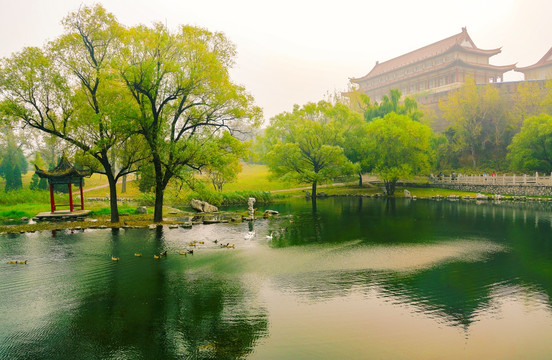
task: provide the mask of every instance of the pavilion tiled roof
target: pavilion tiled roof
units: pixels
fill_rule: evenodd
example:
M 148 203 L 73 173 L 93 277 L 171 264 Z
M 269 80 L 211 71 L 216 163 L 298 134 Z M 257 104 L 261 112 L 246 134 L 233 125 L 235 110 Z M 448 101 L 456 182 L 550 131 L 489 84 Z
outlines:
M 544 66 L 547 66 L 552 64 L 552 46 L 545 55 L 536 63 L 532 65 L 525 67 L 516 67 L 516 71 L 518 71 L 522 72 L 530 70 Z
M 51 170 L 46 170 L 38 168 L 35 164 L 36 173 L 40 178 L 56 179 L 67 178 L 69 179 L 74 178 L 78 178 L 87 177 L 91 176 L 91 170 L 86 170 L 78 169 L 69 163 L 69 161 L 64 154 L 59 161 L 57 166 Z
M 501 52 L 500 48 L 490 50 L 478 49 L 468 34 L 465 26 L 460 33 L 400 56 L 381 63 L 377 62 L 373 69 L 366 76 L 351 79 L 353 82 L 365 80 L 403 67 L 407 65 L 428 59 L 445 53 L 456 48 L 469 52 L 491 56 Z

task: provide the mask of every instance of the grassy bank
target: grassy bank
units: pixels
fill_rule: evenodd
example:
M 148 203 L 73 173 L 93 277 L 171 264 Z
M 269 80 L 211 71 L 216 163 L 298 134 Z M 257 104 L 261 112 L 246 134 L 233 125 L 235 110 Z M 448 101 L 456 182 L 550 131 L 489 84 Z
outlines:
M 248 197 L 255 197 L 258 203 L 264 203 L 292 196 L 304 196 L 306 187 L 310 191 L 310 184 L 294 184 L 270 179 L 268 169 L 265 165 L 253 164 L 243 164 L 243 170 L 238 176 L 236 181 L 225 185 L 223 192 L 217 192 L 213 190 L 211 184 L 205 182 L 205 187 L 195 192 L 185 188 L 180 188 L 172 184 L 167 189 L 165 195 L 165 203 L 170 206 L 175 206 L 181 208 L 187 206 L 191 198 L 198 198 L 218 206 L 225 205 L 247 204 Z M 5 193 L 0 190 L 0 221 L 25 217 L 34 217 L 38 212 L 49 211 L 49 191 L 32 191 L 25 187 L 23 190 Z M 104 216 L 108 217 L 110 212 L 108 201 L 87 201 L 86 198 L 106 198 L 109 194 L 106 176 L 95 174 L 90 178 L 85 178 L 85 189 L 90 190 L 85 192 L 85 208 L 92 210 L 94 217 Z M 136 179 L 132 174 L 128 179 L 126 192 L 122 194 L 121 183 L 117 186 L 119 198 L 129 200 L 118 207 L 121 214 L 133 215 L 137 205 L 153 206 L 154 202 L 154 195 L 140 193 Z M 358 195 L 362 194 L 371 195 L 382 192 L 381 187 L 367 183 L 361 187 L 352 183 L 347 185 L 320 186 L 319 191 L 330 195 Z M 452 194 L 462 196 L 475 194 L 444 189 L 424 188 L 408 188 L 412 194 L 420 198 L 440 195 L 444 197 Z M 56 204 L 68 203 L 68 194 L 56 194 Z M 23 185 L 27 187 L 33 172 L 29 172 L 24 177 Z M 403 188 L 397 188 L 395 197 L 403 197 Z

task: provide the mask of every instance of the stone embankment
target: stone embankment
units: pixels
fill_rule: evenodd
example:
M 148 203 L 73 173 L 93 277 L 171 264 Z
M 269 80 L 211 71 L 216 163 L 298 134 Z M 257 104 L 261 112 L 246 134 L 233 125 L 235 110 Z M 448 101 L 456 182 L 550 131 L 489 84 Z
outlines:
M 428 187 L 441 188 L 469 192 L 489 193 L 494 194 L 517 196 L 530 196 L 543 197 L 552 196 L 552 186 L 536 185 L 506 185 L 490 184 L 486 185 L 472 184 L 457 184 L 433 182 Z

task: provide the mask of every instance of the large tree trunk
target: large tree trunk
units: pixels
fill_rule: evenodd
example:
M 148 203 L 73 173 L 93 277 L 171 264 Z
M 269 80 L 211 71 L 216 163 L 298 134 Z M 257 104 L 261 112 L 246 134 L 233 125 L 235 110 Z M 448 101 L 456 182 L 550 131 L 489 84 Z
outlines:
M 163 221 L 163 201 L 164 189 L 165 187 L 163 183 L 163 176 L 162 169 L 161 160 L 158 155 L 154 154 L 153 159 L 155 174 L 155 197 L 154 218 L 154 222 L 158 223 Z
M 112 173 L 110 171 L 106 171 L 106 175 L 108 180 L 110 192 L 110 200 L 111 222 L 115 223 L 119 222 L 119 215 L 118 210 L 117 197 L 116 180 Z
M 471 151 L 473 163 L 473 168 L 474 170 L 477 169 L 477 162 L 475 146 L 472 145 L 471 147 Z
M 359 178 L 359 182 L 358 186 L 361 187 L 363 186 L 362 172 L 359 172 L 358 174 Z
M 312 198 L 316 198 L 317 186 L 317 181 L 313 181 L 312 186 L 312 195 L 311 193 Z
M 154 222 L 158 223 L 163 221 L 163 202 L 164 190 L 162 184 L 163 183 L 156 183 L 155 190 L 155 197 L 154 218 Z
M 391 181 L 384 180 L 385 188 L 386 188 L 387 196 L 394 196 L 395 189 L 397 180 L 389 180 Z

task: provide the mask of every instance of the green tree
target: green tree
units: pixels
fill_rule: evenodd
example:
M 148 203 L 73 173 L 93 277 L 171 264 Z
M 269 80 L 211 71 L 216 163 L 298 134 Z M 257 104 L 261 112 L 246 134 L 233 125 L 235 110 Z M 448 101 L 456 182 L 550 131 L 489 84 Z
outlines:
M 316 198 L 318 184 L 346 174 L 353 173 L 354 167 L 344 154 L 344 149 L 339 145 L 343 143 L 340 126 L 331 116 L 332 105 L 323 101 L 316 104 L 310 103 L 300 108 L 296 105 L 291 113 L 282 113 L 271 119 L 270 126 L 266 129 L 265 136 L 261 141 L 264 153 L 264 158 L 274 176 L 287 180 L 291 180 L 301 183 L 312 183 L 312 198 Z
M 383 118 L 377 119 L 368 124 L 367 153 L 367 159 L 373 172 L 377 174 L 384 182 L 387 194 L 391 196 L 394 195 L 396 183 L 399 179 L 409 179 L 416 175 L 429 171 L 433 155 L 430 142 L 432 132 L 429 127 L 418 122 L 405 115 L 390 113 Z
M 543 112 L 550 114 L 552 114 L 552 80 L 547 80 L 545 84 L 545 95 L 542 104 Z
M 362 188 L 362 175 L 369 171 L 369 165 L 366 160 L 366 140 L 368 135 L 367 124 L 361 113 L 353 110 L 353 106 L 338 103 L 328 108 L 327 115 L 335 121 L 340 132 L 342 141 L 340 144 L 344 151 L 345 156 L 354 164 L 356 172 L 358 176 L 358 185 Z M 362 94 L 367 98 L 366 95 Z
M 20 145 L 17 144 L 17 139 L 13 132 L 12 128 L 8 126 L 4 126 L 1 133 L 2 133 L 4 142 L 3 147 L 0 151 L 0 176 L 6 180 L 5 191 L 16 190 L 22 188 L 22 169 L 24 169 L 25 174 L 28 165 Z
M 492 160 L 501 161 L 512 136 L 513 127 L 511 121 L 506 115 L 507 104 L 497 88 L 491 85 L 477 86 L 473 78 L 469 78 L 463 87 L 454 92 L 445 100 L 440 100 L 439 106 L 443 113 L 443 117 L 449 121 L 454 128 L 456 150 L 460 152 L 467 152 L 471 158 L 473 169 L 477 168 L 481 160 Z
M 156 24 L 152 27 L 140 26 L 129 29 L 121 43 L 121 55 L 116 62 L 120 75 L 131 94 L 139 115 L 134 124 L 144 139 L 150 154 L 155 176 L 155 199 L 154 222 L 162 221 L 164 191 L 171 179 L 177 178 L 188 169 L 200 170 L 213 163 L 220 154 L 217 149 L 218 140 L 225 130 L 232 130 L 245 123 L 255 124 L 260 120 L 261 110 L 253 104 L 253 99 L 244 89 L 231 82 L 228 70 L 233 64 L 236 48 L 221 34 L 190 26 L 181 26 L 176 33 L 171 33 L 162 24 Z
M 128 104 L 129 95 L 115 76 L 111 64 L 115 56 L 114 45 L 120 41 L 121 27 L 112 15 L 99 5 L 92 7 L 84 7 L 66 17 L 63 22 L 67 33 L 54 41 L 45 49 L 27 48 L 8 59 L 4 59 L 0 71 L 0 86 L 4 99 L 1 109 L 4 113 L 32 127 L 59 138 L 84 152 L 82 159 L 96 171 L 105 174 L 108 180 L 110 190 L 111 222 L 119 222 L 116 183 L 118 178 L 135 170 L 135 164 L 143 158 L 133 134 L 130 119 L 135 116 Z M 134 141 L 134 146 L 125 146 L 128 141 Z M 123 149 L 133 149 L 122 155 Z
M 547 173 L 552 172 L 552 116 L 547 114 L 540 115 L 531 117 L 525 120 L 519 133 L 515 135 L 509 147 L 508 159 L 511 165 L 514 170 L 520 170 L 539 171 Z
M 222 192 L 224 184 L 237 180 L 237 175 L 241 172 L 242 167 L 240 161 L 247 156 L 249 144 L 248 142 L 243 142 L 235 138 L 228 132 L 224 132 L 224 135 L 218 139 L 218 155 L 213 160 L 205 169 L 207 176 L 216 191 Z
M 545 91 L 540 87 L 538 82 L 520 82 L 517 86 L 516 91 L 513 95 L 512 104 L 512 108 L 509 114 L 512 118 L 512 122 L 518 131 L 526 118 L 541 114 L 543 111 L 543 107 L 545 100 Z
M 400 101 L 402 94 L 398 89 L 391 89 L 389 95 L 384 95 L 380 103 L 376 102 L 370 105 L 368 96 L 362 99 L 364 103 L 369 102 L 365 108 L 364 116 L 367 121 L 371 121 L 377 118 L 382 118 L 386 115 L 392 112 L 403 115 L 407 115 L 412 119 L 418 121 L 422 118 L 423 114 L 418 108 L 416 100 L 410 97 L 405 97 L 402 102 Z
M 48 188 L 48 183 L 46 179 L 44 178 L 40 178 L 35 172 L 32 176 L 31 180 L 30 189 L 33 190 L 47 190 Z M 41 157 L 40 152 L 36 152 L 35 154 L 35 158 L 32 162 L 33 165 L 38 168 L 43 169 L 45 168 L 45 164 Z

